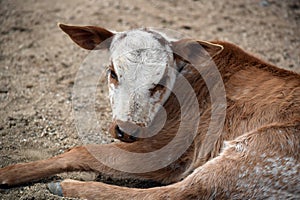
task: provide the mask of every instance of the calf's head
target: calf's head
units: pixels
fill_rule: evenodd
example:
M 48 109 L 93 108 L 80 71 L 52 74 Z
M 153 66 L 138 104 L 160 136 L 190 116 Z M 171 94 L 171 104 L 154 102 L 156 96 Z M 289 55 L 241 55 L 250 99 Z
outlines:
M 222 50 L 221 46 L 207 42 L 191 40 L 181 40 L 177 41 L 169 39 L 163 34 L 153 30 L 144 28 L 122 32 L 112 32 L 103 28 L 91 26 L 71 26 L 59 24 L 60 28 L 70 36 L 72 40 L 84 49 L 95 50 L 103 48 L 107 48 L 110 53 L 110 65 L 108 69 L 108 78 L 110 102 L 112 107 L 113 121 L 111 129 L 112 134 L 119 139 L 128 142 L 135 141 L 139 137 L 143 137 L 141 133 L 153 124 L 157 115 L 163 115 L 161 107 L 169 97 L 176 80 L 177 74 L 188 60 L 193 58 L 196 55 L 202 59 L 208 59 Z M 156 120 L 156 122 L 162 123 L 162 120 Z M 179 52 L 180 56 L 174 54 Z

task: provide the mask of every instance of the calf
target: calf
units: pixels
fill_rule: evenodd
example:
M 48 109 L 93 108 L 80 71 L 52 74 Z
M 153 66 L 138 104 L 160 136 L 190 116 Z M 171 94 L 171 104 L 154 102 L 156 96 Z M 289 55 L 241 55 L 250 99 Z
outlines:
M 113 121 L 110 130 L 113 136 L 123 142 L 100 145 L 88 145 L 74 148 L 65 153 L 49 159 L 33 162 L 13 165 L 0 169 L 0 185 L 8 187 L 43 178 L 58 173 L 69 171 L 94 171 L 114 177 L 157 181 L 167 186 L 145 189 L 129 188 L 105 184 L 100 182 L 85 182 L 70 180 L 49 184 L 50 191 L 60 196 L 90 199 L 261 199 L 269 198 L 288 199 L 300 199 L 300 75 L 286 70 L 280 69 L 253 56 L 234 45 L 226 42 L 216 41 L 207 42 L 189 39 L 173 40 L 159 32 L 149 29 L 140 29 L 114 33 L 103 28 L 90 26 L 81 27 L 59 24 L 60 28 L 70 36 L 73 41 L 83 48 L 90 50 L 108 49 L 110 56 L 110 65 L 108 71 L 108 80 L 110 99 L 113 115 Z

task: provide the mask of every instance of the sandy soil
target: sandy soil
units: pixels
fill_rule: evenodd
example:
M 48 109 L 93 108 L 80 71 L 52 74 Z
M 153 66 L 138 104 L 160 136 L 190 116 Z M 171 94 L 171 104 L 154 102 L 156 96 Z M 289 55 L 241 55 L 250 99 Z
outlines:
M 177 0 L 149 1 L 139 0 L 134 1 L 126 0 L 91 0 L 87 1 L 71 0 L 62 1 L 54 0 L 49 1 L 27 0 L 0 0 L 0 135 L 0 168 L 15 163 L 31 161 L 50 157 L 63 152 L 67 149 L 83 143 L 77 133 L 72 110 L 72 90 L 78 68 L 88 53 L 75 45 L 57 27 L 58 22 L 83 25 L 98 25 L 114 30 L 120 31 L 138 27 L 164 27 L 182 32 L 191 37 L 206 40 L 218 39 L 232 42 L 277 66 L 300 72 L 299 64 L 300 60 L 300 1 L 296 0 L 275 1 L 257 0 L 232 1 L 228 0 L 189 0 L 183 1 Z M 61 199 L 50 194 L 45 183 L 69 177 L 81 180 L 93 180 L 97 176 L 93 174 L 71 173 L 64 173 L 36 183 L 7 190 L 0 190 L 0 199 Z M 110 110 L 107 97 L 107 90 L 103 77 L 99 85 L 96 107 L 98 122 L 102 128 L 91 138 L 94 143 L 107 143 L 113 141 L 108 135 L 107 129 L 110 119 Z M 147 186 L 147 183 L 135 184 L 135 182 L 103 179 L 114 184 L 123 184 L 131 186 Z

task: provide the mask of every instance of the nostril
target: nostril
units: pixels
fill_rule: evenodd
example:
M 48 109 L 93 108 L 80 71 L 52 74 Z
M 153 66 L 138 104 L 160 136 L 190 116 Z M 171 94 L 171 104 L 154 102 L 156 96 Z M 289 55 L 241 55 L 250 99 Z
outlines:
M 120 129 L 118 125 L 116 125 L 115 128 L 116 134 L 118 138 L 123 138 L 124 136 L 124 132 Z

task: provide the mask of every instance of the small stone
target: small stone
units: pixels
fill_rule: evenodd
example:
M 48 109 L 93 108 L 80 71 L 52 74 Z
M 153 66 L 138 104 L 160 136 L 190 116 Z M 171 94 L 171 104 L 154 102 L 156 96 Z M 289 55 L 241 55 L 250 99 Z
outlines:
M 191 30 L 192 28 L 192 27 L 187 25 L 184 25 L 180 27 L 187 30 Z
M 269 6 L 269 2 L 266 0 L 261 0 L 260 3 L 260 4 L 262 7 L 266 7 Z
M 29 88 L 33 88 L 33 85 L 32 84 L 28 84 L 27 83 L 26 88 L 31 89 Z

